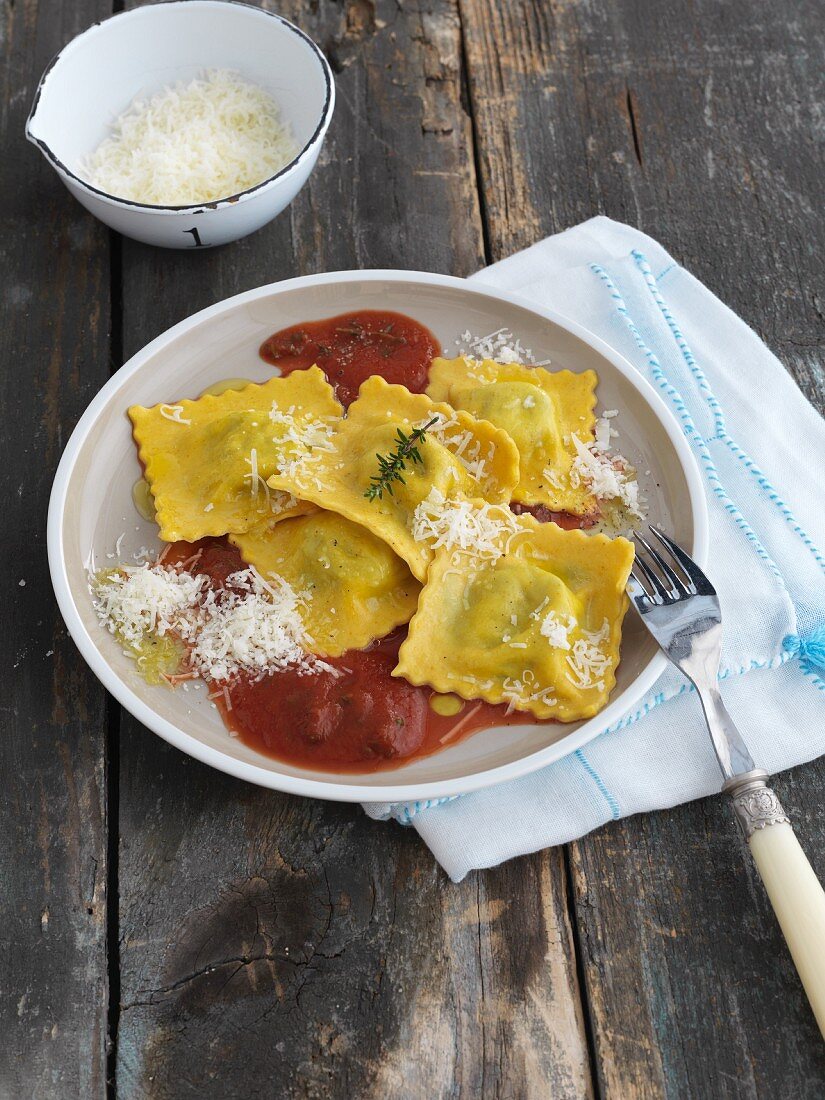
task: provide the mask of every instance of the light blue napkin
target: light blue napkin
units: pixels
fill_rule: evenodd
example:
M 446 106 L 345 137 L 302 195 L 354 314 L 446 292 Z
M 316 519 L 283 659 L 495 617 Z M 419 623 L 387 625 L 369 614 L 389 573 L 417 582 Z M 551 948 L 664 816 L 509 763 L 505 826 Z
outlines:
M 721 596 L 726 621 L 722 669 L 726 701 L 759 766 L 775 773 L 825 753 L 825 523 L 822 483 L 825 470 L 825 424 L 803 396 L 783 366 L 744 323 L 668 255 L 658 243 L 633 228 L 600 217 L 544 241 L 473 276 L 474 280 L 514 292 L 578 321 L 616 348 L 657 388 L 681 424 L 703 470 L 711 524 L 710 573 Z M 474 868 L 493 866 L 514 856 L 573 840 L 612 819 L 685 802 L 720 790 L 721 779 L 695 694 L 676 670 L 667 671 L 641 706 L 579 751 L 526 778 L 436 804 L 366 804 L 369 816 L 412 824 L 455 882 Z

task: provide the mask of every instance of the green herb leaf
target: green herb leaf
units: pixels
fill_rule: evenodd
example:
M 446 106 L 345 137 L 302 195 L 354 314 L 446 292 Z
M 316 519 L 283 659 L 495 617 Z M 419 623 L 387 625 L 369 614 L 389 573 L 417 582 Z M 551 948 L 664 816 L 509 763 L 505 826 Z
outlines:
M 424 463 L 418 445 L 425 440 L 427 430 L 438 421 L 437 415 L 425 425 L 414 430 L 408 436 L 401 428 L 397 430 L 395 451 L 386 456 L 376 455 L 379 473 L 370 477 L 372 483 L 363 495 L 372 501 L 382 499 L 385 491 L 391 496 L 393 495 L 393 482 L 406 483 L 402 474 L 408 458 L 413 465 Z

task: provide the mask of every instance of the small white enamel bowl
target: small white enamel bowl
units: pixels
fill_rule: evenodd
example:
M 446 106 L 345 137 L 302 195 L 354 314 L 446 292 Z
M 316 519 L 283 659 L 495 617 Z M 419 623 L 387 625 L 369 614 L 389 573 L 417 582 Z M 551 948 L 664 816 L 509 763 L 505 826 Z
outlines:
M 243 237 L 269 222 L 289 204 L 307 180 L 317 160 L 334 108 L 334 85 L 329 64 L 316 44 L 299 29 L 277 15 L 247 5 L 221 0 L 181 0 L 136 8 L 98 23 L 71 41 L 53 60 L 40 81 L 26 129 L 27 138 L 38 146 L 71 192 L 93 214 L 116 231 L 146 243 L 173 248 L 216 246 Z M 275 98 L 301 152 L 275 175 L 242 192 L 209 203 L 181 206 L 146 205 L 105 194 L 82 177 L 81 162 L 108 135 L 111 124 L 138 95 L 152 94 L 180 81 L 189 81 L 209 69 L 229 69 L 261 87 Z

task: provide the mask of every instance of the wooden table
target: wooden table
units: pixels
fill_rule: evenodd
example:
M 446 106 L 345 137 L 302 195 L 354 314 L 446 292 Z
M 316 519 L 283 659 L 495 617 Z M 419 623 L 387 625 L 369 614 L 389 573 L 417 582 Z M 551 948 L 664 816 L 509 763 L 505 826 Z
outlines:
M 111 234 L 76 205 L 22 134 L 37 78 L 54 51 L 111 9 L 109 0 L 9 1 L 0 8 L 2 91 L 2 477 L 5 695 L 2 710 L 0 1097 L 191 1097 L 473 1098 L 820 1097 L 825 1093 L 825 1053 L 767 901 L 737 839 L 727 807 L 716 799 L 612 824 L 579 842 L 449 884 L 413 831 L 368 821 L 357 807 L 309 802 L 244 785 L 178 754 L 107 699 L 68 638 L 50 592 L 45 549 L 46 506 L 53 473 L 68 433 L 110 372 L 163 329 L 205 305 L 274 279 L 339 268 L 400 266 L 462 275 L 601 211 L 649 232 L 756 328 L 814 400 L 822 377 L 822 128 L 824 23 L 817 0 L 693 0 L 689 3 L 622 0 L 287 0 L 278 7 L 321 43 L 335 67 L 339 104 L 317 171 L 289 211 L 259 234 L 211 254 L 152 250 Z M 824 762 L 781 775 L 775 784 L 820 875 L 825 877 Z

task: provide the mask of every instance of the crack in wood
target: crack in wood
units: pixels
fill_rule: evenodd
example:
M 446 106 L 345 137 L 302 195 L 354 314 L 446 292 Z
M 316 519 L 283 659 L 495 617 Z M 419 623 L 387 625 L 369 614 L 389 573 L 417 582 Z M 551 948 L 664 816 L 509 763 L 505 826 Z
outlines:
M 156 1006 L 159 1002 L 154 998 L 164 996 L 177 991 L 203 977 L 209 976 L 228 966 L 239 964 L 229 980 L 243 968 L 261 962 L 272 962 L 285 963 L 297 969 L 308 965 L 309 960 L 294 959 L 283 953 L 263 953 L 259 955 L 249 956 L 244 955 L 232 957 L 207 964 L 202 967 L 166 986 L 153 989 L 138 990 L 138 993 L 148 995 L 148 1000 L 136 999 L 121 1003 L 120 1007 L 122 1012 L 139 1007 Z
M 626 106 L 636 160 L 641 168 L 643 164 L 641 141 L 637 116 L 637 110 L 634 94 L 629 86 L 626 87 Z

